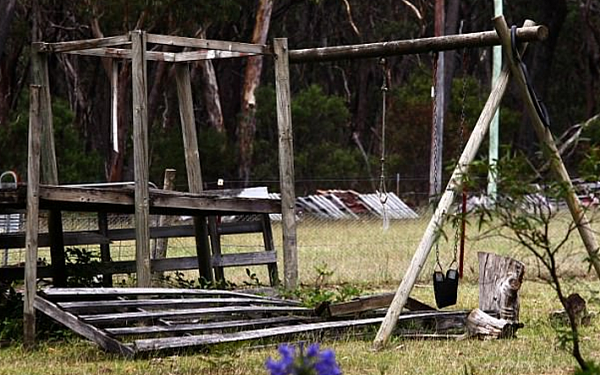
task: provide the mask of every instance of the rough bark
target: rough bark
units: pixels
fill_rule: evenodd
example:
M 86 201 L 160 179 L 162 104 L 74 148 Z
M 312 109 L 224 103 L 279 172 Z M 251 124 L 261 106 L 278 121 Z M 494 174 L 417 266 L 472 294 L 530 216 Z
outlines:
M 255 92 L 260 83 L 263 60 L 262 56 L 254 56 L 247 59 L 244 77 L 244 82 L 242 96 L 242 104 L 240 120 L 238 127 L 238 134 L 240 158 L 240 163 L 238 174 L 244 185 L 248 184 L 250 177 L 250 170 L 252 162 L 253 150 L 253 145 L 255 137 L 256 127 L 255 110 L 256 112 L 256 101 Z M 252 38 L 252 43 L 261 44 L 265 44 L 269 28 L 273 4 L 273 0 L 260 0 L 256 14 L 255 25 Z

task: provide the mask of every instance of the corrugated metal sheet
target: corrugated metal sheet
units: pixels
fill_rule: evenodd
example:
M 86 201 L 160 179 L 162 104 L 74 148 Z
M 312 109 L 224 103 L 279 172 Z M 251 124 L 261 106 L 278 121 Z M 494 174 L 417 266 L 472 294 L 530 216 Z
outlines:
M 390 219 L 414 219 L 418 218 L 418 214 L 407 205 L 397 196 L 393 193 L 386 193 L 385 208 Z M 370 194 L 360 194 L 359 198 L 370 210 L 374 214 L 380 217 L 383 217 L 383 213 L 384 207 L 378 193 L 372 193 Z

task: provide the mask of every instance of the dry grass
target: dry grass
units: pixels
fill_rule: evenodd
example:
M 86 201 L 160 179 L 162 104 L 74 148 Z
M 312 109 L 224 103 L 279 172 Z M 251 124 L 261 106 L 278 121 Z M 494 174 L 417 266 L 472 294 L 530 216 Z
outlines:
M 471 309 L 478 306 L 477 267 L 477 251 L 488 251 L 511 256 L 526 263 L 526 280 L 521 291 L 521 320 L 526 324 L 517 339 L 496 341 L 410 341 L 397 339 L 384 351 L 373 353 L 370 349 L 374 331 L 367 339 L 348 335 L 343 340 L 324 342 L 324 346 L 334 348 L 344 374 L 509 374 L 571 374 L 575 363 L 568 353 L 558 347 L 556 331 L 548 324 L 548 313 L 560 307 L 553 290 L 537 276 L 543 275 L 532 256 L 508 240 L 494 238 L 478 239 L 474 228 L 469 228 L 470 238 L 466 246 L 465 279 L 460 285 L 458 309 Z M 392 222 L 389 230 L 383 233 L 380 221 L 327 222 L 306 220 L 298 225 L 298 245 L 301 283 L 312 284 L 318 275 L 317 268 L 326 268 L 334 272 L 327 281 L 331 285 L 346 283 L 358 286 L 366 292 L 395 290 L 420 240 L 427 220 Z M 104 353 L 92 344 L 82 340 L 65 343 L 45 343 L 35 352 L 27 352 L 15 346 L 0 350 L 0 374 L 157 374 L 266 374 L 264 363 L 266 357 L 276 355 L 274 346 L 258 349 L 249 348 L 250 344 L 228 345 L 201 354 L 195 353 L 127 361 Z M 561 253 L 561 271 L 568 292 L 579 292 L 588 300 L 598 288 L 598 281 L 589 275 L 584 260 L 586 254 L 576 233 Z M 224 252 L 240 252 L 260 249 L 263 239 L 258 235 L 223 237 Z M 600 362 L 600 318 L 595 319 L 593 326 L 584 329 L 583 346 L 586 357 Z M 433 305 L 433 294 L 429 279 L 435 258 L 432 255 L 411 295 Z M 195 255 L 192 239 L 173 239 L 169 249 L 170 256 Z M 134 251 L 133 242 L 113 245 L 113 257 L 123 259 L 132 259 Z M 240 285 L 248 279 L 243 269 L 226 269 L 226 278 Z M 439 245 L 444 265 L 451 260 L 453 243 Z M 256 267 L 252 269 L 263 283 L 268 280 L 265 267 Z M 279 225 L 273 227 L 277 250 L 281 248 L 281 233 Z M 553 232 L 558 237 L 566 227 L 565 222 L 557 222 Z M 600 311 L 599 301 L 590 299 L 590 310 Z M 197 277 L 196 273 L 188 272 L 189 279 Z

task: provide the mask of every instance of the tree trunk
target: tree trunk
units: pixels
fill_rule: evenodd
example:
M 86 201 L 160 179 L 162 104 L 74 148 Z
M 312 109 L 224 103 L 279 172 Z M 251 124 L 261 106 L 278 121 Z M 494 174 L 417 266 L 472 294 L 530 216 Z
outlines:
M 238 172 L 239 177 L 243 180 L 244 185 L 248 184 L 250 177 L 250 170 L 252 162 L 254 137 L 255 139 L 256 123 L 255 115 L 256 107 L 256 103 L 255 92 L 260 83 L 263 58 L 260 55 L 247 58 L 244 80 L 240 121 L 238 127 L 238 134 L 240 158 L 240 164 Z M 273 6 L 273 0 L 260 0 L 256 15 L 255 25 L 252 38 L 252 43 L 259 44 L 265 44 L 267 38 Z

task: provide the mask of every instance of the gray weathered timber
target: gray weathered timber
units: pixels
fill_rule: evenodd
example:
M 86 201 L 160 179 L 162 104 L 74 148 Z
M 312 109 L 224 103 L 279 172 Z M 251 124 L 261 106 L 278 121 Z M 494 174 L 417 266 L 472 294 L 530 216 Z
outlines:
M 39 229 L 39 198 L 40 156 L 41 114 L 41 106 L 40 99 L 42 87 L 38 85 L 30 85 L 30 103 L 28 140 L 27 195 L 26 246 L 24 308 L 24 345 L 31 348 L 35 343 L 35 321 L 34 300 L 37 288 L 37 264 L 38 246 L 37 241 Z
M 156 240 L 154 245 L 152 257 L 154 259 L 161 259 L 165 258 L 167 254 L 168 242 L 168 238 L 161 238 Z M 170 191 L 174 189 L 174 185 L 176 170 L 167 168 L 164 173 L 163 190 Z M 173 216 L 160 215 L 158 219 L 157 227 L 162 228 L 172 224 L 173 220 Z M 150 237 L 152 238 L 152 228 L 150 228 Z
M 530 119 L 536 134 L 539 140 L 543 145 L 542 150 L 546 156 L 550 159 L 550 167 L 556 178 L 560 181 L 565 183 L 565 197 L 566 202 L 589 256 L 589 260 L 597 275 L 600 280 L 600 261 L 599 254 L 600 248 L 585 212 L 575 191 L 571 180 L 555 142 L 550 129 L 545 126 L 539 116 L 527 87 L 524 73 L 517 65 L 512 54 L 510 31 L 503 16 L 494 18 L 494 24 L 497 32 L 501 39 L 506 63 L 515 77 L 517 85 L 522 95 Z
M 517 330 L 520 326 L 502 318 L 496 318 L 486 313 L 480 309 L 475 309 L 468 315 L 466 324 L 468 336 L 485 338 L 489 337 L 498 338 L 507 338 L 514 337 Z
M 264 45 L 253 44 L 215 40 L 211 40 L 185 37 L 154 34 L 148 33 L 148 42 L 151 43 L 176 46 L 184 47 L 216 50 L 257 54 L 270 54 L 268 47 Z
M 172 298 L 150 299 L 113 300 L 93 301 L 56 302 L 59 307 L 70 312 L 80 314 L 86 314 L 107 313 L 116 311 L 126 308 L 140 308 L 144 309 L 151 308 L 155 309 L 160 308 L 179 309 L 190 308 L 239 305 L 237 306 L 252 305 L 275 305 L 294 306 L 285 300 L 267 300 L 252 298 L 233 297 L 221 298 Z
M 270 285 L 275 286 L 279 285 L 279 280 L 277 262 L 277 256 L 276 256 L 274 243 L 271 225 L 270 216 L 266 214 L 261 215 L 261 220 L 263 235 L 263 240 L 264 246 L 266 251 L 273 255 L 274 261 L 267 264 L 269 275 L 270 281 Z
M 266 251 L 262 252 L 254 252 L 240 253 L 222 254 L 216 258 L 216 256 L 212 258 L 212 265 L 215 267 L 230 267 L 252 265 L 259 265 L 276 263 L 277 259 L 276 253 L 273 251 Z
M 363 297 L 350 301 L 330 304 L 326 310 L 326 314 L 333 317 L 359 313 L 382 308 L 388 308 L 392 301 L 395 293 L 385 293 L 385 294 Z M 405 306 L 408 310 L 415 311 L 436 311 L 434 308 L 409 297 Z
M 31 69 L 33 83 L 41 86 L 40 93 L 41 146 L 40 150 L 41 164 L 41 182 L 54 185 L 58 185 L 58 173 L 54 140 L 53 127 L 53 121 L 50 90 L 50 86 L 48 68 L 48 59 L 46 54 L 40 53 L 33 53 L 31 60 Z
M 285 324 L 304 323 L 314 321 L 315 317 L 299 316 L 276 316 L 278 317 L 238 320 L 232 320 L 213 322 L 198 324 L 179 324 L 168 326 L 150 326 L 128 327 L 109 327 L 104 330 L 113 336 L 122 336 L 133 335 L 137 336 L 142 335 L 170 334 L 216 330 L 231 329 L 237 329 L 245 327 L 251 327 L 258 328 L 278 324 Z
M 479 118 L 461 155 L 454 171 L 427 227 L 420 243 L 403 278 L 390 307 L 373 343 L 374 349 L 378 350 L 384 347 L 387 343 L 402 309 L 430 252 L 439 229 L 443 223 L 444 215 L 453 203 L 457 188 L 460 187 L 462 176 L 466 172 L 469 165 L 474 159 L 479 148 L 487 132 L 493 117 L 507 88 L 510 75 L 509 69 L 505 67 L 483 108 Z M 526 27 L 532 21 L 526 21 Z
M 433 52 L 466 48 L 477 48 L 491 46 L 500 44 L 500 39 L 495 31 L 487 31 L 464 34 L 406 40 L 373 43 L 354 45 L 338 46 L 293 50 L 289 51 L 289 62 L 294 63 L 328 61 L 345 59 L 368 58 Z M 520 41 L 528 42 L 546 40 L 549 31 L 543 26 L 525 26 L 518 29 L 517 34 Z
M 264 338 L 327 330 L 344 329 L 366 327 L 379 324 L 383 321 L 382 317 L 326 322 L 311 323 L 289 326 L 265 328 L 256 330 L 238 332 L 164 338 L 139 339 L 134 342 L 134 347 L 140 352 L 184 347 L 199 346 Z M 397 321 L 410 321 L 416 319 L 443 319 L 447 317 L 454 319 L 456 315 L 461 315 L 466 317 L 467 312 L 435 312 L 420 312 L 400 315 Z
M 79 319 L 92 324 L 105 324 L 116 325 L 127 322 L 143 321 L 155 319 L 194 318 L 209 316 L 240 314 L 312 314 L 313 310 L 308 308 L 295 306 L 225 306 L 223 307 L 217 307 L 190 309 L 164 310 L 158 311 L 141 311 L 118 313 L 83 315 L 79 315 Z
M 259 300 L 280 300 L 274 298 L 239 292 L 213 289 L 189 289 L 167 288 L 145 288 L 140 288 L 47 288 L 43 290 L 43 294 L 47 296 L 51 299 L 82 297 L 91 297 L 95 296 L 100 297 L 137 296 L 151 295 L 164 296 L 180 295 L 197 296 L 226 296 L 252 298 Z
M 523 263 L 511 258 L 489 253 L 478 252 L 479 270 L 479 309 L 486 311 L 494 311 L 498 313 L 500 319 L 505 319 L 510 322 L 518 322 L 520 306 L 518 292 L 522 284 L 525 271 L 525 267 Z
M 123 35 L 121 36 L 117 36 L 84 40 L 73 41 L 52 43 L 36 42 L 32 44 L 33 49 L 40 52 L 64 52 L 94 48 L 124 45 L 130 44 L 130 35 Z
M 177 90 L 185 156 L 186 168 L 189 191 L 192 193 L 199 193 L 203 191 L 203 184 L 194 112 L 190 77 L 188 64 L 178 64 L 176 67 L 176 74 Z M 194 217 L 194 221 L 196 248 L 198 258 L 199 276 L 207 281 L 213 281 L 214 279 L 210 261 L 211 257 L 208 239 L 208 227 L 205 215 L 198 215 Z
M 293 140 L 291 109 L 291 101 L 288 52 L 287 38 L 274 39 L 275 68 L 278 134 L 279 165 L 281 200 L 284 270 L 284 286 L 288 289 L 293 289 L 297 286 L 298 276 L 297 234 L 295 212 L 295 186 Z
M 136 277 L 138 287 L 146 287 L 151 286 L 150 258 L 149 215 L 149 195 L 148 138 L 147 89 L 146 36 L 145 32 L 137 30 L 131 33 L 132 51 L 133 119 L 134 167 L 135 185 L 135 208 L 134 219 L 136 231 L 136 256 L 137 268 Z
M 126 357 L 131 357 L 135 354 L 131 347 L 123 344 L 107 335 L 101 330 L 93 326 L 84 323 L 71 313 L 63 311 L 51 302 L 39 297 L 35 297 L 35 308 L 79 334 L 98 344 L 105 350 L 109 352 L 120 354 Z

